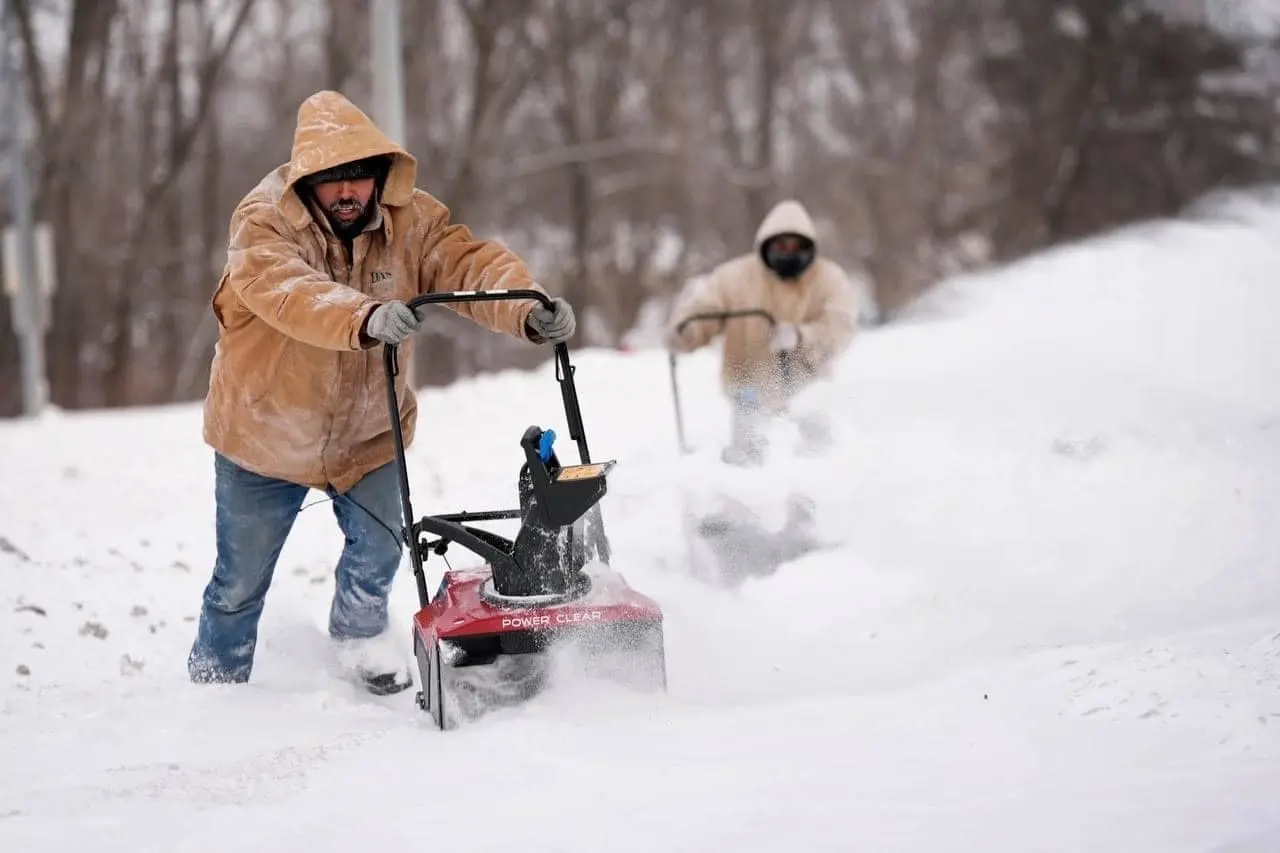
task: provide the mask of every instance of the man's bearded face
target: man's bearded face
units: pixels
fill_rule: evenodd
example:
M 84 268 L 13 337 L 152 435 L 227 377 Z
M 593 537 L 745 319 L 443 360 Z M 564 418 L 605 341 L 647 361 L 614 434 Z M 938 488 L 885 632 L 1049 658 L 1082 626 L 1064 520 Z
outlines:
M 335 232 L 342 236 L 353 236 L 361 231 L 371 218 L 372 210 L 370 202 L 374 195 L 375 183 L 374 178 L 360 178 L 317 183 L 313 187 L 316 199 L 322 208 L 328 215 Z

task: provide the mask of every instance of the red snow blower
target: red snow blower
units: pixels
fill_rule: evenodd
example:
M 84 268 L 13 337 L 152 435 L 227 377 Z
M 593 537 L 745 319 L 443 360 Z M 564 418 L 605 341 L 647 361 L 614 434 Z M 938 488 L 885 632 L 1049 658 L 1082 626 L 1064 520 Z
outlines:
M 529 425 L 519 440 L 523 458 L 517 478 L 519 509 L 427 515 L 415 522 L 394 377 L 398 374 L 397 346 L 384 346 L 384 367 L 403 514 L 402 538 L 408 548 L 421 607 L 413 619 L 413 646 L 421 681 L 416 703 L 443 731 L 476 719 L 494 709 L 519 704 L 549 688 L 557 659 L 579 664 L 589 674 L 643 689 L 666 690 L 663 614 L 657 603 L 636 591 L 609 565 L 610 551 L 598 503 L 606 492 L 606 477 L 616 461 L 591 462 L 566 343 L 554 346 L 556 366 L 570 439 L 577 442 L 580 464 L 563 464 L 554 449 L 555 431 Z M 425 304 L 536 299 L 550 308 L 551 300 L 535 289 L 428 293 L 408 301 L 411 310 Z M 434 597 L 429 594 L 423 568 L 430 554 L 443 555 L 452 542 L 482 558 L 483 565 L 445 572 Z M 520 520 L 514 540 L 475 525 L 502 520 Z

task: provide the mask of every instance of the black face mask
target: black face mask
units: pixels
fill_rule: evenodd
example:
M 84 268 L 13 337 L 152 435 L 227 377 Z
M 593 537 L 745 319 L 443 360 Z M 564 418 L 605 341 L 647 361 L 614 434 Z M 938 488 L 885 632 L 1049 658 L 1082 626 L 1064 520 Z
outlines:
M 806 240 L 800 249 L 793 251 L 785 251 L 778 248 L 775 240 L 769 240 L 761 248 L 762 259 L 766 266 L 782 279 L 787 280 L 793 280 L 801 276 L 812 264 L 816 257 L 816 248 L 812 241 Z

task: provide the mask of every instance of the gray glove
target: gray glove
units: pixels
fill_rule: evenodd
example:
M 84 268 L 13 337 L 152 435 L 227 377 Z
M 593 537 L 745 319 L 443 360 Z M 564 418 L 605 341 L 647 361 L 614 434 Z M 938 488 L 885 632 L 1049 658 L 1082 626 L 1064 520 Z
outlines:
M 381 304 L 370 313 L 366 326 L 366 331 L 369 336 L 385 344 L 398 344 L 418 329 L 422 319 L 402 301 L 397 300 Z
M 560 297 L 553 297 L 552 308 L 548 309 L 540 304 L 532 310 L 526 319 L 526 324 L 533 333 L 544 341 L 555 344 L 567 340 L 572 337 L 576 329 L 576 321 L 572 308 L 566 300 Z

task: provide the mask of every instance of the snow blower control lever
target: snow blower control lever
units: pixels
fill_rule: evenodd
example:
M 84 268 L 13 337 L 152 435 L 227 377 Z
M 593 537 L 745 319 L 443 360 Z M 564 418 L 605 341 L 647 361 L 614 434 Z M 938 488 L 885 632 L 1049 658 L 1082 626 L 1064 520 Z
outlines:
M 536 597 L 571 598 L 583 594 L 591 583 L 582 570 L 591 546 L 606 563 L 608 549 L 596 505 L 606 492 L 606 476 L 615 462 L 591 463 L 566 343 L 553 346 L 569 436 L 576 442 L 581 464 L 564 466 L 553 449 L 556 432 L 529 425 L 520 439 L 524 460 L 517 478 L 520 509 L 433 515 L 415 521 L 410 496 L 406 455 L 395 382 L 399 369 L 396 344 L 383 346 L 388 403 L 403 514 L 403 541 L 408 547 L 422 608 L 431 602 L 423 567 L 430 552 L 442 553 L 451 541 L 484 558 L 492 567 L 493 593 L 504 598 Z M 549 308 L 552 301 L 544 293 L 530 289 L 425 293 L 408 301 L 410 309 L 429 304 L 508 300 L 536 300 Z M 522 522 L 514 541 L 469 524 L 517 518 Z M 595 529 L 578 530 L 577 522 L 587 514 Z M 434 541 L 425 541 L 423 533 L 440 537 Z

